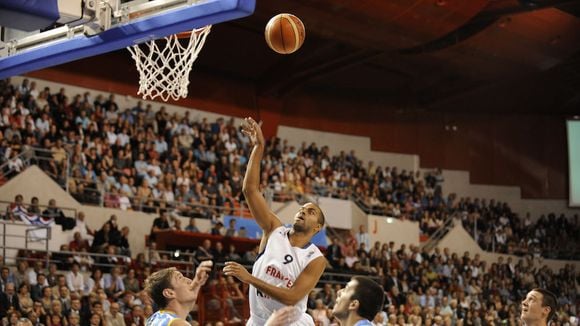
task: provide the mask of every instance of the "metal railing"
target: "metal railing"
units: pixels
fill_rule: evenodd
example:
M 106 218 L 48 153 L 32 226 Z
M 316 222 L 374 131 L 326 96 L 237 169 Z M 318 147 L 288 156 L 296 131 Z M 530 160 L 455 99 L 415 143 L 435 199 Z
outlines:
M 11 160 L 20 159 L 24 166 L 23 170 L 32 165 L 38 165 L 41 169 L 61 186 L 66 189 L 70 156 L 68 152 L 66 152 L 66 156 L 62 163 L 59 163 L 54 159 L 52 150 L 38 147 L 26 147 L 15 157 L 9 158 L 0 165 L 0 173 L 4 178 L 8 180 L 23 171 L 17 171 L 10 167 Z M 58 171 L 53 171 L 55 169 Z
M 10 206 L 10 205 L 14 203 L 10 201 L 0 200 L 0 220 L 3 219 L 11 219 L 11 217 L 7 215 L 11 214 L 12 213 L 8 210 Z M 77 209 L 75 208 L 68 207 L 62 206 L 57 206 L 58 209 L 62 210 L 65 217 L 76 217 L 77 213 Z M 49 206 L 44 204 L 38 204 L 38 209 L 39 207 L 40 212 L 39 216 L 42 216 L 42 213 L 43 209 L 49 208 Z M 23 204 L 26 206 L 30 206 L 30 204 Z
M 0 225 L 2 229 L 2 253 L 4 258 L 7 259 L 6 250 L 29 250 L 31 242 L 44 242 L 44 251 L 49 252 L 49 242 L 51 238 L 51 227 L 45 226 L 33 225 L 0 220 Z M 20 234 L 11 234 L 7 233 L 8 226 L 19 228 L 25 228 L 24 235 Z M 24 248 L 10 246 L 7 240 L 14 239 L 11 243 L 12 243 L 17 239 L 21 239 L 24 238 Z M 48 257 L 46 261 L 48 267 Z
M 450 215 L 443 221 L 443 225 L 436 230 L 422 246 L 425 249 L 429 252 L 436 247 L 440 240 L 442 240 L 447 234 L 454 226 L 456 217 Z

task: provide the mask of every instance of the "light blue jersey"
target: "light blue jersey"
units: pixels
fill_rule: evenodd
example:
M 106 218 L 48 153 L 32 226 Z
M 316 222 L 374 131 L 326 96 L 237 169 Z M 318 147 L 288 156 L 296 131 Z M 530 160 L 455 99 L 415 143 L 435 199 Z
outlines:
M 180 318 L 174 313 L 174 312 L 166 310 L 159 310 L 149 317 L 146 322 L 146 326 L 170 326 L 173 320 L 178 319 Z

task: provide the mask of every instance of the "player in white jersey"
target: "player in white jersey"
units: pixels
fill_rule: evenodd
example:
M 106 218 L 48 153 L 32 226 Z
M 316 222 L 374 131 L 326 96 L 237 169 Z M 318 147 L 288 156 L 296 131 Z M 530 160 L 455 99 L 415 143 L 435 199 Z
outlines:
M 189 312 L 193 310 L 200 289 L 208 279 L 212 264 L 212 261 L 204 261 L 198 267 L 194 279 L 192 280 L 184 276 L 174 267 L 161 270 L 156 272 L 149 276 L 145 282 L 145 290 L 160 309 L 148 318 L 146 322 L 146 326 L 191 326 L 186 320 Z
M 263 231 L 260 247 L 260 253 L 255 263 L 251 274 L 240 264 L 233 262 L 226 262 L 224 269 L 224 274 L 234 276 L 246 283 L 250 284 L 250 318 L 246 325 L 264 325 L 271 314 L 276 310 L 286 306 L 295 306 L 302 311 L 300 318 L 291 325 L 315 325 L 312 319 L 306 312 L 306 306 L 307 296 L 317 283 L 326 266 L 326 261 L 318 248 L 310 242 L 312 238 L 324 225 L 324 214 L 318 206 L 312 203 L 308 203 L 302 206 L 295 216 L 293 226 L 289 228 L 284 227 L 280 220 L 269 208 L 259 189 L 260 179 L 260 165 L 264 151 L 265 143 L 260 126 L 251 118 L 246 118 L 243 132 L 249 136 L 254 145 L 248 164 L 243 186 L 243 192 L 253 216 Z

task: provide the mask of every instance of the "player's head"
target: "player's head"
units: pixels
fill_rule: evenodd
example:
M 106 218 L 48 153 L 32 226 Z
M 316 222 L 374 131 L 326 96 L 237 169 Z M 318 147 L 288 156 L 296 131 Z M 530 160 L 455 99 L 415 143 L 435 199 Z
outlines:
M 528 325 L 533 325 L 543 321 L 547 324 L 551 321 L 555 314 L 557 309 L 557 299 L 554 293 L 544 289 L 536 288 L 529 292 L 521 304 L 521 319 Z
M 294 220 L 293 229 L 298 232 L 309 233 L 315 234 L 322 229 L 325 223 L 325 218 L 323 213 L 319 206 L 310 202 L 303 205 L 295 215 Z
M 175 300 L 179 303 L 188 303 L 195 302 L 197 297 L 191 286 L 192 280 L 186 277 L 174 267 L 163 269 L 158 271 L 149 276 L 145 282 L 145 290 L 160 309 L 166 308 L 171 301 Z
M 361 317 L 372 321 L 377 313 L 382 310 L 384 303 L 384 291 L 381 286 L 370 278 L 359 276 L 354 276 L 347 284 L 344 288 L 338 291 L 336 301 L 332 311 L 335 316 L 342 320 L 346 319 L 351 313 L 355 313 Z

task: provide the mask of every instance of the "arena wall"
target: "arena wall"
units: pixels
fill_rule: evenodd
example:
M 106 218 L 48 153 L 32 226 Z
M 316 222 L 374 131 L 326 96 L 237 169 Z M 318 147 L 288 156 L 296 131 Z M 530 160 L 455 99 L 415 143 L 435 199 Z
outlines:
M 436 245 L 441 249 L 445 248 L 449 248 L 451 253 L 455 252 L 461 257 L 465 251 L 469 252 L 472 259 L 477 254 L 479 254 L 482 260 L 486 261 L 489 267 L 491 264 L 497 262 L 499 257 L 504 257 L 504 263 L 508 257 L 512 257 L 513 262 L 515 263 L 524 258 L 519 256 L 504 254 L 494 253 L 483 251 L 463 227 L 460 223 L 456 223 L 452 230 Z M 567 264 L 571 264 L 576 266 L 577 271 L 580 267 L 580 261 L 569 261 L 538 258 L 533 260 L 534 267 L 538 268 L 546 265 L 554 271 L 558 271 Z
M 41 205 L 46 205 L 49 199 L 55 199 L 59 207 L 73 209 L 84 212 L 86 216 L 86 222 L 92 229 L 99 230 L 112 214 L 117 215 L 119 226 L 130 226 L 129 241 L 131 250 L 136 253 L 145 251 L 145 236 L 149 234 L 154 220 L 157 215 L 134 211 L 124 211 L 116 209 L 85 205 L 80 204 L 49 177 L 36 166 L 31 166 L 22 173 L 12 179 L 0 188 L 0 200 L 9 202 L 12 201 L 17 194 L 23 195 L 25 203 L 29 203 L 31 198 L 34 196 L 38 197 Z M 72 240 L 73 234 L 72 230 L 64 232 L 54 232 L 52 237 L 51 246 L 51 250 L 57 249 L 62 244 L 67 243 Z M 208 231 L 211 227 L 209 220 L 201 219 L 196 219 L 198 228 L 203 231 Z M 180 218 L 184 227 L 190 222 L 185 218 Z M 5 205 L 0 205 L 0 209 L 5 209 Z M 69 214 L 70 210 L 65 210 L 65 214 Z M 58 229 L 61 227 L 56 226 L 52 229 Z

